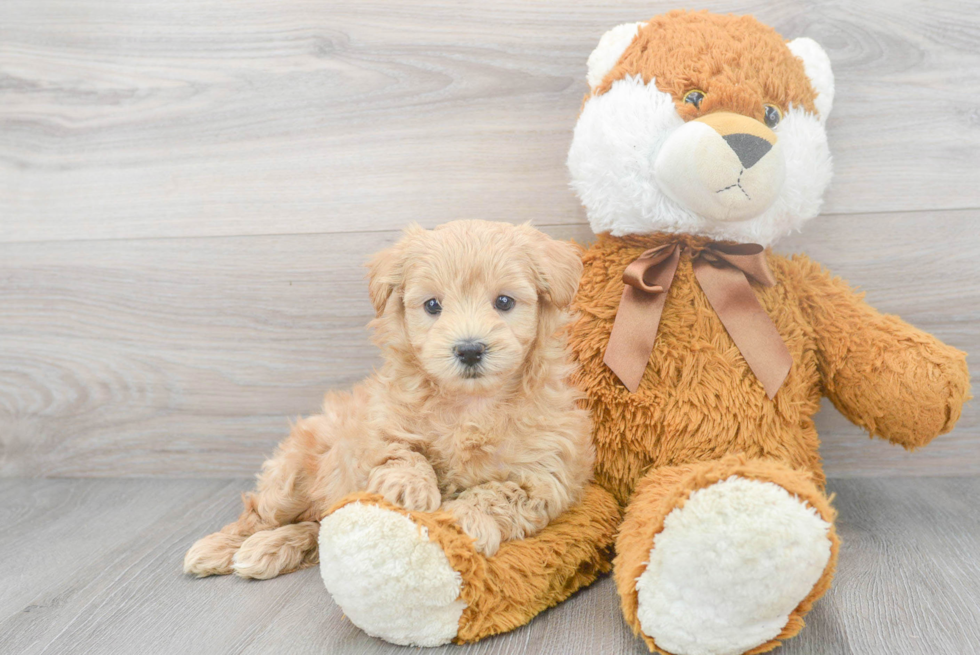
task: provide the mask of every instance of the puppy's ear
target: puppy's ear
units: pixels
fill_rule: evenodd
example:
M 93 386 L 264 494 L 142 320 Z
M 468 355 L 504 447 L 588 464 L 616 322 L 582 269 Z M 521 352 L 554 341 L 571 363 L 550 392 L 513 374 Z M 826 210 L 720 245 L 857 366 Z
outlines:
M 368 263 L 369 293 L 377 317 L 382 316 L 392 294 L 403 285 L 405 274 L 405 270 L 409 252 L 412 246 L 425 234 L 425 230 L 415 223 L 406 228 L 402 238 L 392 246 L 374 255 Z
M 553 239 L 528 225 L 523 226 L 532 239 L 531 259 L 539 292 L 547 296 L 556 307 L 563 309 L 570 305 L 576 294 L 583 268 L 581 257 L 582 251 L 580 247 L 573 243 Z

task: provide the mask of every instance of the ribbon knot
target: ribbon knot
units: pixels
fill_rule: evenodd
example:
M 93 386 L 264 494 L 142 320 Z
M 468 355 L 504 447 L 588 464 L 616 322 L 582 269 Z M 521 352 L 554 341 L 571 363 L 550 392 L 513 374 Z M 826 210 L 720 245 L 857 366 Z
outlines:
M 767 264 L 763 246 L 756 244 L 734 244 L 708 243 L 701 249 L 691 249 L 694 273 L 702 290 L 750 368 L 763 385 L 769 398 L 773 398 L 785 379 L 792 365 L 792 357 L 772 321 L 758 302 L 749 282 L 749 277 L 765 287 L 775 286 L 776 281 Z M 603 360 L 632 393 L 637 390 L 652 352 L 666 298 L 685 246 L 674 243 L 645 251 L 624 270 L 623 277 L 625 288 Z
M 625 284 L 649 293 L 660 293 L 665 291 L 663 284 L 657 284 L 656 266 L 680 253 L 675 245 L 670 244 L 661 247 L 645 251 L 624 271 L 623 278 Z M 669 286 L 670 280 L 665 282 Z M 673 267 L 676 269 L 676 260 Z

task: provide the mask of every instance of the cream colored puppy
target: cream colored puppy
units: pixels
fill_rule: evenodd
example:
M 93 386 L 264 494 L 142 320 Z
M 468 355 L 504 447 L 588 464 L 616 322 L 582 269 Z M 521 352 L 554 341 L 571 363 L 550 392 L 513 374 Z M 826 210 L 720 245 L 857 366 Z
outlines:
M 185 556 L 184 571 L 199 576 L 234 573 L 249 578 L 269 578 L 317 563 L 318 520 L 345 494 L 366 490 L 413 511 L 449 510 L 482 553 L 493 555 L 502 541 L 532 536 L 578 499 L 592 471 L 593 455 L 588 414 L 577 406 L 578 392 L 569 385 L 563 328 L 582 268 L 576 247 L 553 239 L 530 227 L 479 221 L 457 221 L 429 231 L 413 225 L 396 245 L 378 254 L 370 264 L 370 296 L 375 307 L 374 342 L 383 350 L 382 368 L 348 393 L 327 393 L 321 414 L 300 421 L 260 472 L 256 491 L 244 496 L 245 508 L 238 520 L 194 544 Z

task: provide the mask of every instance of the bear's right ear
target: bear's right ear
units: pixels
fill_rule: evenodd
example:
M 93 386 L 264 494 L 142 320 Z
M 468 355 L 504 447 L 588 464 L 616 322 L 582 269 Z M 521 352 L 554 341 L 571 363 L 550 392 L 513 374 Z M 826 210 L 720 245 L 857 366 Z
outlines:
M 374 255 L 368 263 L 369 293 L 377 317 L 381 317 L 384 313 L 391 295 L 404 284 L 406 264 L 409 258 L 409 251 L 426 233 L 425 229 L 416 224 L 411 224 L 405 231 L 403 237 L 392 246 Z
M 643 22 L 620 24 L 605 33 L 600 39 L 598 44 L 589 56 L 587 65 L 588 67 L 587 80 L 592 91 L 599 87 L 606 76 L 618 62 L 620 58 L 636 36 L 641 26 L 646 24 Z
M 794 55 L 803 61 L 805 72 L 817 94 L 814 103 L 821 122 L 825 122 L 832 108 L 834 97 L 834 78 L 829 57 L 822 47 L 815 41 L 806 37 L 801 37 L 787 42 L 787 46 Z

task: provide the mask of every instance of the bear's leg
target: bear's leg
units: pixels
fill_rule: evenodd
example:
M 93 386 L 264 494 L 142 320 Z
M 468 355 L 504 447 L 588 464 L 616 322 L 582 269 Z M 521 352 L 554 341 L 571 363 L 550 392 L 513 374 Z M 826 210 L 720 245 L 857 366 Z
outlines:
M 465 643 L 519 627 L 543 610 L 556 604 L 610 569 L 610 553 L 622 512 L 610 493 L 594 485 L 589 487 L 580 503 L 571 508 L 537 535 L 523 540 L 505 542 L 490 559 L 474 550 L 473 540 L 458 528 L 452 515 L 443 511 L 427 513 L 405 511 L 372 494 L 355 494 L 342 501 L 322 518 L 319 542 L 321 575 L 330 594 L 352 622 L 369 634 L 402 645 L 433 646 L 450 642 Z
M 777 461 L 730 456 L 720 460 L 651 470 L 639 484 L 630 502 L 616 543 L 615 576 L 626 620 L 652 650 L 677 655 L 733 655 L 764 652 L 779 646 L 780 640 L 795 636 L 804 625 L 802 618 L 829 587 L 836 562 L 839 543 L 833 524 L 835 514 L 827 498 L 808 472 L 795 470 Z

